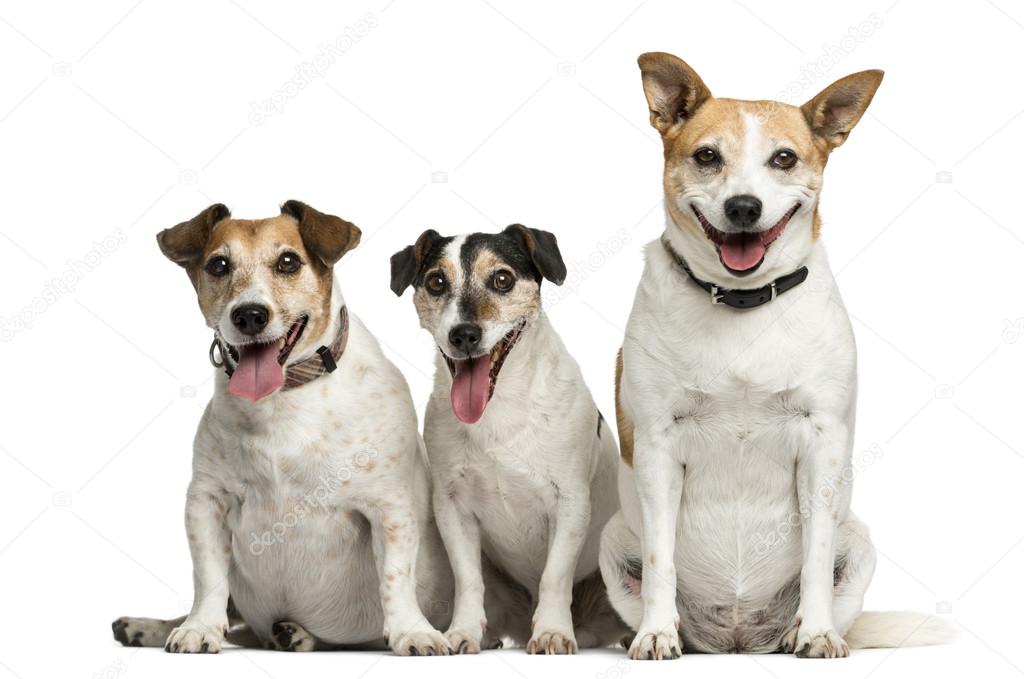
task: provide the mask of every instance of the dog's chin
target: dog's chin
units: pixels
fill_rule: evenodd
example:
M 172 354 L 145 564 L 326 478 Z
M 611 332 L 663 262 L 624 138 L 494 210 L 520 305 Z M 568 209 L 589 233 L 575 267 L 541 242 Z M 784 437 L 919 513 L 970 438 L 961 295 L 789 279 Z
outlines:
M 707 238 L 715 247 L 721 264 L 728 273 L 737 277 L 747 277 L 760 269 L 771 246 L 783 233 L 791 219 L 802 205 L 798 202 L 771 227 L 762 231 L 726 232 L 719 229 L 710 223 L 695 204 L 690 205 Z
M 514 325 L 512 329 L 487 352 L 476 356 L 461 358 L 455 358 L 442 351 L 442 355 L 452 375 L 451 403 L 455 416 L 464 424 L 475 424 L 483 415 L 484 411 L 492 396 L 502 367 L 509 354 L 521 337 L 526 321 L 522 320 Z
M 276 338 L 258 336 L 242 343 L 228 345 L 227 349 L 235 366 L 228 383 L 228 394 L 255 402 L 277 391 L 284 383 L 284 367 L 293 350 L 300 341 L 310 319 L 304 314 L 290 325 L 285 333 Z

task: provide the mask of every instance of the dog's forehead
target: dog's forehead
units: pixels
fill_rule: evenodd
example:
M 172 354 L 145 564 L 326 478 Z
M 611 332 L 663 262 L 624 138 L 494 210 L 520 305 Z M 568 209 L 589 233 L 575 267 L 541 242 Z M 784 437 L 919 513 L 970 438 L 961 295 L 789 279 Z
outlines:
M 753 101 L 722 98 L 713 98 L 704 103 L 687 123 L 682 126 L 673 148 L 681 153 L 688 153 L 701 144 L 710 143 L 741 149 L 751 133 L 755 133 L 768 144 L 793 146 L 806 153 L 816 148 L 812 134 L 799 107 L 776 101 Z
M 509 268 L 520 276 L 534 275 L 531 257 L 525 250 L 520 240 L 508 233 L 491 234 L 477 233 L 467 236 L 461 246 L 460 259 L 461 266 L 464 271 L 475 276 L 487 276 L 497 268 L 504 266 Z
M 519 240 L 508 234 L 473 233 L 466 235 L 438 239 L 424 256 L 420 271 L 427 272 L 439 268 L 446 271 L 451 278 L 453 273 L 458 272 L 458 279 L 468 279 L 488 275 L 498 268 L 507 267 L 520 276 L 534 275 L 530 257 Z
M 254 220 L 230 219 L 223 220 L 214 227 L 207 245 L 207 251 L 212 252 L 224 247 L 236 251 L 260 251 L 285 247 L 294 249 L 301 254 L 305 253 L 297 222 L 289 216 L 281 215 L 269 218 Z

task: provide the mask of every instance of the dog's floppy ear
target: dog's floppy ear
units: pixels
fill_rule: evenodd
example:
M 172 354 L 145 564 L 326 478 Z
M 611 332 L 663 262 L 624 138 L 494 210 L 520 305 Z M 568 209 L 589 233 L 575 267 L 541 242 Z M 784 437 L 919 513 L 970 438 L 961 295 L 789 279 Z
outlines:
M 675 124 L 691 117 L 696 110 L 708 99 L 712 97 L 711 92 L 693 69 L 682 60 L 671 54 L 660 52 L 643 53 L 638 59 L 644 91 L 649 106 L 651 124 L 663 135 Z
M 390 257 L 391 275 L 390 288 L 397 296 L 401 296 L 406 288 L 413 283 L 425 257 L 434 243 L 443 237 L 436 230 L 428 229 L 419 236 L 415 244 L 408 246 Z
M 191 219 L 157 233 L 157 241 L 161 251 L 168 259 L 187 269 L 190 277 L 194 279 L 195 271 L 214 226 L 220 221 L 230 216 L 230 211 L 225 205 L 217 203 L 208 207 Z
M 827 143 L 830 150 L 842 145 L 849 133 L 861 118 L 872 99 L 883 78 L 884 72 L 880 70 L 868 70 L 849 75 L 831 84 L 800 108 L 812 132 Z
M 323 267 L 330 268 L 346 253 L 358 245 L 361 237 L 361 230 L 353 224 L 336 216 L 325 214 L 297 200 L 288 200 L 281 207 L 281 213 L 292 217 L 297 220 L 301 239 L 310 256 L 317 259 Z
M 534 265 L 543 277 L 558 285 L 563 283 L 567 274 L 567 270 L 559 250 L 556 237 L 550 232 L 526 227 L 520 224 L 514 224 L 507 227 L 503 233 L 511 235 L 517 239 L 533 261 Z

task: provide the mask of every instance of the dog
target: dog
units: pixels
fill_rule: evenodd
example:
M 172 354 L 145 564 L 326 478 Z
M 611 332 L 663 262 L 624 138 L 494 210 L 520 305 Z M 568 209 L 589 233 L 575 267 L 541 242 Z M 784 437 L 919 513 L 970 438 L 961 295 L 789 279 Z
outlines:
M 618 359 L 616 382 L 617 419 L 622 457 L 619 486 L 622 509 L 607 524 L 602 536 L 601 568 L 613 606 L 636 633 L 628 654 L 633 659 L 675 658 L 686 648 L 703 652 L 793 652 L 802 657 L 843 657 L 853 646 L 897 646 L 919 627 L 918 642 L 937 630 L 928 617 L 914 614 L 859 614 L 877 559 L 866 527 L 850 511 L 856 375 L 855 339 L 820 240 L 819 196 L 825 163 L 862 117 L 883 77 L 882 71 L 866 71 L 843 77 L 799 107 L 777 102 L 716 99 L 692 67 L 671 54 L 649 53 L 638 57 L 651 123 L 663 139 L 666 229 L 650 246 Z
M 399 297 L 410 285 L 419 319 L 438 347 L 434 388 L 425 413 L 424 434 L 434 482 L 434 512 L 455 573 L 456 597 L 452 623 L 446 634 L 451 647 L 461 653 L 478 653 L 484 633 L 498 622 L 516 645 L 525 642 L 528 653 L 573 654 L 581 647 L 606 646 L 629 632 L 609 605 L 598 569 L 600 529 L 617 508 L 616 482 L 617 444 L 593 401 L 579 368 L 542 311 L 541 281 L 562 284 L 567 273 L 554 234 L 516 224 L 496 234 L 476 233 L 445 238 L 432 229 L 391 258 L 391 288 Z M 493 612 L 484 605 L 488 566 L 522 592 L 518 598 L 502 596 L 503 606 Z
M 360 230 L 349 222 L 290 199 L 275 218 L 255 220 L 233 219 L 225 205 L 212 205 L 193 218 L 157 235 L 162 253 L 186 270 L 207 324 L 216 334 L 209 356 L 217 369 L 215 388 L 194 440 L 193 473 L 186 500 L 186 528 L 194 568 L 195 598 L 190 614 L 175 621 L 123 618 L 113 622 L 114 637 L 126 645 L 161 646 L 173 653 L 217 653 L 225 640 L 245 646 L 295 650 L 390 647 L 398 655 L 445 655 L 449 642 L 438 630 L 449 623 L 454 581 L 431 512 L 430 480 L 414 407 L 404 376 L 383 354 L 375 338 L 348 309 L 332 272 L 336 263 L 360 241 Z

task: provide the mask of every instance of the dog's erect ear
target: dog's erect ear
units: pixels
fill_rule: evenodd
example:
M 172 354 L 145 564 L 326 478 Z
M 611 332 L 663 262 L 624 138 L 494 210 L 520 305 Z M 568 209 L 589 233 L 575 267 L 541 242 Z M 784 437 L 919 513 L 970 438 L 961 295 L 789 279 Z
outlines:
M 193 276 L 195 267 L 199 262 L 214 226 L 218 222 L 230 216 L 230 212 L 224 204 L 213 204 L 191 219 L 157 233 L 157 241 L 161 251 L 168 259 L 189 270 L 189 276 Z
M 543 277 L 558 285 L 563 283 L 567 274 L 567 270 L 559 250 L 556 237 L 550 232 L 526 227 L 520 224 L 514 224 L 507 227 L 503 232 L 517 238 L 524 249 L 528 253 L 537 269 Z
M 346 253 L 358 245 L 361 237 L 361 230 L 353 224 L 336 216 L 325 214 L 297 200 L 288 200 L 281 207 L 281 213 L 292 217 L 297 220 L 300 234 L 304 246 L 312 258 L 316 258 L 323 267 L 330 268 Z
M 830 150 L 842 145 L 849 133 L 861 118 L 872 99 L 885 74 L 880 70 L 868 70 L 849 75 L 831 84 L 800 108 L 813 133 L 825 141 Z
M 674 125 L 688 118 L 708 99 L 712 97 L 711 92 L 692 68 L 676 56 L 660 52 L 643 53 L 637 60 L 641 71 L 644 91 L 649 106 L 651 124 L 663 135 Z
M 438 232 L 432 229 L 428 229 L 419 236 L 415 244 L 411 245 L 396 253 L 390 258 L 391 274 L 390 288 L 396 295 L 401 296 L 406 288 L 413 283 L 425 257 L 434 243 L 443 238 Z

